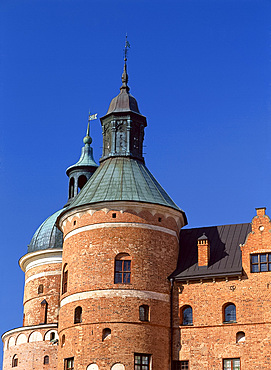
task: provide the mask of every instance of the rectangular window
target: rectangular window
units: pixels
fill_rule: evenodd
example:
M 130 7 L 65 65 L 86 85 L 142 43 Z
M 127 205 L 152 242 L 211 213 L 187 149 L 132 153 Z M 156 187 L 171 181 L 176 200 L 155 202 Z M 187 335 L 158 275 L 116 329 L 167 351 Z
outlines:
M 224 359 L 223 362 L 223 370 L 240 370 L 240 358 L 236 358 L 232 359 Z
M 70 358 L 68 358 L 64 359 L 64 370 L 74 370 L 74 357 Z
M 181 361 L 181 363 L 180 361 L 181 365 L 180 369 L 183 370 L 189 370 L 189 361 Z
M 252 254 L 251 257 L 251 272 L 253 273 L 262 272 L 271 271 L 271 253 L 266 253 L 262 254 Z
M 115 263 L 115 284 L 129 284 L 131 279 L 130 280 L 131 270 L 131 260 L 116 260 Z
M 145 354 L 139 354 L 135 353 L 134 356 L 134 370 L 150 370 L 150 365 L 151 355 Z

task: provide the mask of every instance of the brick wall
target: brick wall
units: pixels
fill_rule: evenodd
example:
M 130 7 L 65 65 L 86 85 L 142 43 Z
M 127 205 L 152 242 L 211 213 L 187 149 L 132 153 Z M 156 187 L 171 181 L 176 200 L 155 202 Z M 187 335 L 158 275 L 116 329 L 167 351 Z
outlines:
M 68 271 L 68 291 L 61 296 L 61 304 L 59 320 L 59 330 L 60 340 L 65 334 L 65 345 L 59 347 L 59 360 L 58 370 L 63 370 L 63 358 L 75 356 L 75 369 L 82 370 L 92 363 L 97 363 L 100 369 L 109 369 L 115 363 L 123 363 L 127 369 L 132 369 L 134 365 L 134 352 L 152 354 L 152 365 L 154 369 L 165 370 L 169 368 L 170 346 L 169 340 L 170 336 L 170 285 L 167 278 L 175 268 L 178 255 L 178 236 L 179 228 L 175 219 L 169 213 L 166 218 L 162 212 L 149 212 L 144 209 L 138 212 L 127 210 L 125 211 L 101 210 L 94 213 L 87 212 L 68 217 L 67 221 L 63 223 L 64 227 L 63 266 L 67 263 Z M 114 271 L 115 257 L 120 253 L 128 253 L 131 258 L 131 284 L 114 284 Z M 150 322 L 140 322 L 139 317 L 139 307 L 142 303 L 150 306 Z M 74 324 L 74 311 L 77 305 L 82 307 L 82 324 Z M 111 328 L 111 337 L 103 342 L 102 333 L 104 328 Z
M 256 369 L 271 370 L 270 348 L 271 344 L 271 308 L 270 304 L 271 296 L 271 272 L 251 273 L 250 260 L 250 253 L 256 253 L 271 252 L 271 226 L 270 221 L 262 208 L 252 220 L 252 231 L 248 236 L 246 242 L 241 248 L 242 252 L 243 274 L 242 279 L 217 279 L 213 281 L 191 282 L 178 285 L 179 291 L 176 286 L 175 293 L 179 295 L 179 310 L 185 305 L 190 305 L 193 310 L 193 326 L 180 326 L 180 315 L 175 317 L 175 341 L 174 345 L 175 359 L 189 360 L 191 369 L 208 369 L 216 370 L 222 368 L 223 358 L 241 358 L 241 369 L 248 370 Z M 236 323 L 223 323 L 223 306 L 228 303 L 234 303 L 236 307 Z M 241 331 L 245 333 L 245 341 L 236 343 L 236 334 Z

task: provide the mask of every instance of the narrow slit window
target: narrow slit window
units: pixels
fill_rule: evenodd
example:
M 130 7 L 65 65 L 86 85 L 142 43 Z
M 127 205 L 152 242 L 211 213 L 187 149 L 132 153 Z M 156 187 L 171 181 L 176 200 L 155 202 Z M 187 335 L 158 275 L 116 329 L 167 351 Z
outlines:
M 41 283 L 38 287 L 38 294 L 42 294 L 44 289 L 43 283 L 42 285 Z
M 18 365 L 18 358 L 16 354 L 15 354 L 12 359 L 12 367 L 17 367 Z
M 78 306 L 79 307 L 76 307 L 74 314 L 74 321 L 75 325 L 77 323 L 81 323 L 82 321 L 82 307 Z
M 147 305 L 141 305 L 139 308 L 139 320 L 142 321 L 147 321 L 145 322 L 149 321 L 149 306 Z
M 68 268 L 67 264 L 65 264 L 63 269 L 62 282 L 62 294 L 66 293 L 67 292 L 68 276 Z

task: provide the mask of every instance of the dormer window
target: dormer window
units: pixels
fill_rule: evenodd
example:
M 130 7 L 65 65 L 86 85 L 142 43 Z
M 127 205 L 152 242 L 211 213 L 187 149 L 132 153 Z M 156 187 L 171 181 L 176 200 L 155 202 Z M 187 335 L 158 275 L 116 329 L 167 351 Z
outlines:
M 252 254 L 251 257 L 251 271 L 252 273 L 263 272 L 271 271 L 271 253 L 264 253 L 260 254 Z

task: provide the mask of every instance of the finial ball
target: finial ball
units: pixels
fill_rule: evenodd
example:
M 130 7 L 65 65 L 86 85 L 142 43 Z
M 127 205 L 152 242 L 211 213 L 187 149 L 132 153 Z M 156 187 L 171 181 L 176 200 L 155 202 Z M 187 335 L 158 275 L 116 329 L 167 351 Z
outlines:
M 83 140 L 84 144 L 89 144 L 89 146 L 92 142 L 92 138 L 89 136 L 85 136 Z

